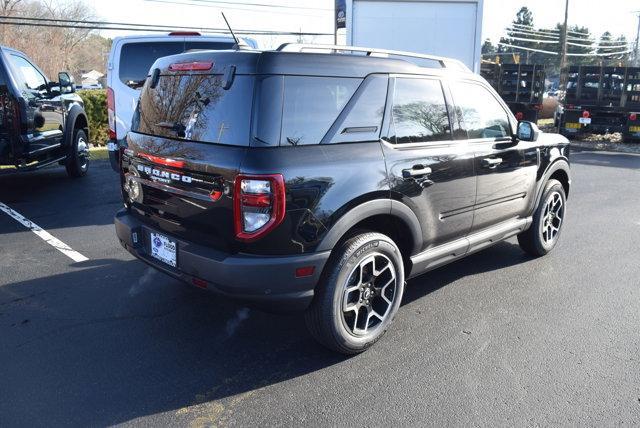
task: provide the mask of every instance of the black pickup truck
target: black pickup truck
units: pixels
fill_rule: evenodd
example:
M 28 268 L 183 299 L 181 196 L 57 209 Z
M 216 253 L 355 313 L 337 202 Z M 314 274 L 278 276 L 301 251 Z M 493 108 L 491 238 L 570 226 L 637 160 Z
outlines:
M 56 164 L 64 165 L 70 177 L 82 177 L 87 173 L 89 156 L 88 149 L 88 122 L 82 99 L 76 94 L 72 79 L 68 73 L 62 72 L 58 74 L 58 82 L 49 81 L 42 71 L 23 53 L 7 47 L 0 47 L 0 173 L 33 170 Z

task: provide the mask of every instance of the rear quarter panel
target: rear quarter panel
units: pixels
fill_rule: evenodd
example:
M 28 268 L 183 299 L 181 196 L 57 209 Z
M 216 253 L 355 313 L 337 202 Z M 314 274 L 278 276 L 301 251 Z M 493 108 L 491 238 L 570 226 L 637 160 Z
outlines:
M 287 214 L 283 223 L 263 239 L 250 244 L 250 252 L 260 254 L 285 254 L 309 252 L 314 250 L 325 236 L 328 230 L 350 209 L 366 201 L 389 197 L 386 169 L 379 141 L 364 143 L 332 144 L 289 147 L 258 148 L 253 147 L 249 150 L 241 166 L 241 172 L 245 174 L 282 173 L 286 184 L 286 194 Z

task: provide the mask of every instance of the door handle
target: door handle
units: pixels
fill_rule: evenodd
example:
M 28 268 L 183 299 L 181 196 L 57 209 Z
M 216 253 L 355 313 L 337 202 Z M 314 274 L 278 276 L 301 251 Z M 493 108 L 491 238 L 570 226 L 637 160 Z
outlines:
M 422 165 L 417 165 L 410 169 L 406 169 L 402 170 L 402 174 L 404 179 L 415 177 L 425 176 L 431 174 L 432 172 L 431 168 L 427 167 L 423 167 Z
M 488 168 L 495 168 L 502 163 L 502 158 L 485 158 L 483 159 L 482 160 L 482 166 Z

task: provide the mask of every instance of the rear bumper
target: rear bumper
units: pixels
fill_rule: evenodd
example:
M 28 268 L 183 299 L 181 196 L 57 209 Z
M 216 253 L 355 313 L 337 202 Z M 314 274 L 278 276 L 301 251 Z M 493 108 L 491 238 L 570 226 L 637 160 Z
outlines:
M 115 217 L 116 233 L 122 245 L 133 255 L 166 274 L 190 284 L 194 284 L 194 279 L 206 281 L 206 286 L 199 281 L 201 287 L 229 297 L 247 302 L 268 310 L 285 311 L 305 310 L 311 302 L 323 268 L 330 255 L 330 251 L 290 256 L 256 256 L 244 254 L 236 254 L 232 255 L 170 236 L 169 237 L 177 242 L 178 251 L 177 255 L 178 267 L 174 268 L 149 256 L 149 231 L 155 231 L 124 210 L 120 210 Z M 295 278 L 296 267 L 315 266 L 314 272 L 310 277 Z

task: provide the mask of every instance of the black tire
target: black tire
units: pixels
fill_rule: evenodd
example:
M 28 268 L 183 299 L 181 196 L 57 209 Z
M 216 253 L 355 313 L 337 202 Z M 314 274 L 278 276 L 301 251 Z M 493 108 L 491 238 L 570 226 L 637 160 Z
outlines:
M 330 349 L 343 354 L 357 354 L 367 349 L 382 337 L 391 323 L 401 303 L 405 283 L 402 256 L 396 244 L 388 237 L 380 233 L 366 232 L 354 236 L 341 244 L 332 255 L 326 266 L 321 280 L 316 289 L 316 294 L 310 307 L 305 314 L 306 324 L 312 336 L 322 344 Z M 356 310 L 345 311 L 343 304 L 348 307 L 361 305 Z M 382 312 L 385 310 L 384 320 L 377 317 L 377 312 Z M 347 288 L 358 288 L 351 292 L 346 292 Z M 389 283 L 389 287 L 382 287 L 382 283 Z M 360 302 L 349 302 L 353 297 Z M 372 269 L 367 266 L 373 261 Z M 373 270 L 370 275 L 366 274 L 368 270 Z M 371 315 L 370 311 L 376 312 L 376 316 Z M 378 270 L 379 276 L 372 275 Z M 395 274 L 395 283 L 391 278 Z M 358 333 L 356 329 L 365 330 Z M 366 318 L 365 323 L 359 322 Z M 387 264 L 393 266 L 388 269 Z
M 69 149 L 65 163 L 67 174 L 71 177 L 76 178 L 86 176 L 89 167 L 88 144 L 88 138 L 84 130 L 79 129 L 74 132 L 73 141 Z
M 542 196 L 534 214 L 532 224 L 528 230 L 519 234 L 517 238 L 520 246 L 526 253 L 535 257 L 539 257 L 548 254 L 556 245 L 560 237 L 566 213 L 566 197 L 564 189 L 561 183 L 555 179 L 551 179 L 546 184 Z M 555 201 L 559 198 L 561 206 L 559 215 L 549 216 L 547 210 L 552 197 Z M 552 231 L 557 226 L 557 231 Z M 554 207 L 559 206 L 555 202 Z

